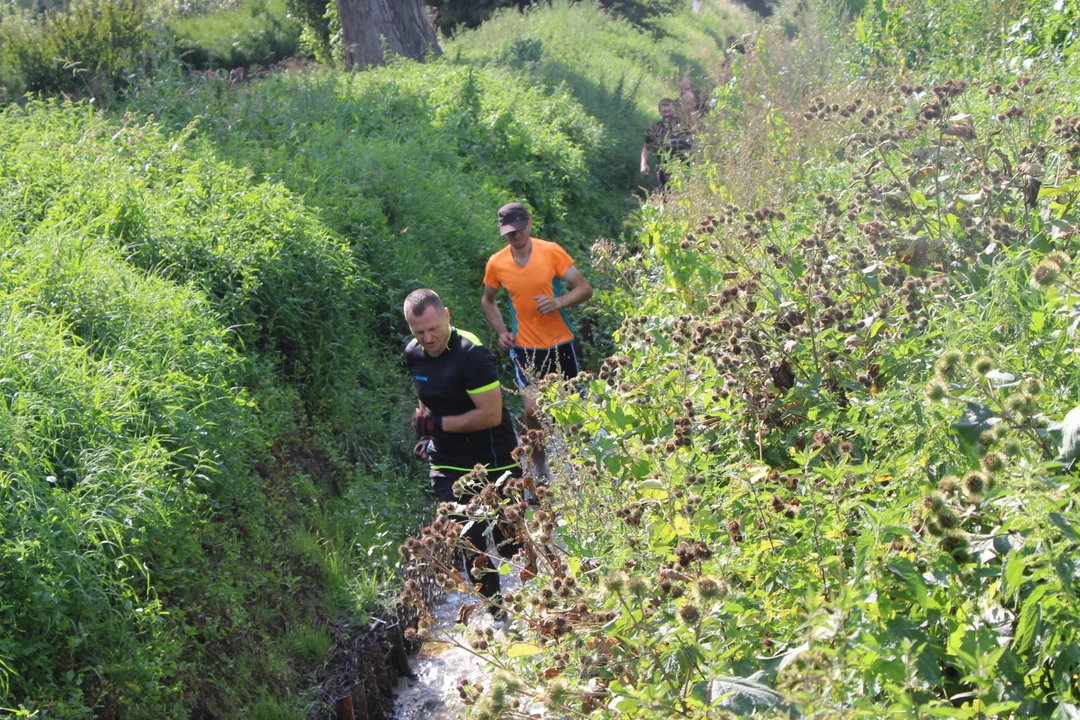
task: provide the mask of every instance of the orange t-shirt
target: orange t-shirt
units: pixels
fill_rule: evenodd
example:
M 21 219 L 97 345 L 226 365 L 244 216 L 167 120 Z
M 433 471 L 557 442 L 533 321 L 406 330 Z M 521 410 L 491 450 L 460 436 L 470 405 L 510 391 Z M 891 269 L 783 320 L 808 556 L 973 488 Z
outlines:
M 549 348 L 571 341 L 574 335 L 561 311 L 544 315 L 537 310 L 536 295 L 557 297 L 563 294 L 560 279 L 574 263 L 572 259 L 558 243 L 533 238 L 530 258 L 523 268 L 516 263 L 509 245 L 492 255 L 487 262 L 484 283 L 495 290 L 505 287 L 510 297 L 512 324 L 511 331 L 516 333 L 516 346 L 530 349 Z

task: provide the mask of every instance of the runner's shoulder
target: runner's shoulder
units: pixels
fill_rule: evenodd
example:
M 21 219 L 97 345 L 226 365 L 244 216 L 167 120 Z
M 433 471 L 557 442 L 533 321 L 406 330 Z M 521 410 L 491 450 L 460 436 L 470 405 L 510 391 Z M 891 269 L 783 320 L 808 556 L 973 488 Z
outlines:
M 456 342 L 457 348 L 467 353 L 476 352 L 487 353 L 489 352 L 480 339 L 474 334 L 466 330 L 455 328 L 454 336 L 452 336 L 452 342 Z
M 488 259 L 488 264 L 495 263 L 505 262 L 509 259 L 512 261 L 509 257 L 511 252 L 509 245 L 507 245 L 499 250 L 491 254 Z
M 407 358 L 415 358 L 423 355 L 423 350 L 417 339 L 413 338 L 407 344 L 404 350 L 404 353 Z
M 566 253 L 566 251 L 558 242 L 545 240 L 533 237 L 534 253 L 539 249 L 541 255 L 549 256 L 553 252 L 559 252 Z

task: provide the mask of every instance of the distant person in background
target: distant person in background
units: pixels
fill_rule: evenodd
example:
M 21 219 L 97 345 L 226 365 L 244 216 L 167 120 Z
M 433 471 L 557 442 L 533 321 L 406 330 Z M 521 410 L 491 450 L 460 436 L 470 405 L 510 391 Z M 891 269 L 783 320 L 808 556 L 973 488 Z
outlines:
M 704 114 L 704 108 L 694 88 L 691 80 L 689 76 L 684 76 L 680 82 L 680 97 L 682 109 L 682 117 L 695 120 L 701 118 Z
M 498 228 L 508 245 L 490 257 L 487 263 L 481 303 L 485 316 L 498 336 L 500 347 L 509 350 L 518 385 L 525 392 L 525 425 L 530 429 L 541 429 L 535 415 L 535 402 L 532 390 L 533 380 L 555 372 L 566 378 L 574 378 L 579 372 L 575 337 L 563 311 L 588 300 L 593 294 L 592 287 L 576 267 L 572 258 L 559 244 L 531 237 L 533 222 L 526 208 L 517 202 L 498 209 Z M 545 453 L 542 449 L 533 453 L 533 478 L 551 479 Z M 507 328 L 496 301 L 500 288 L 506 288 L 510 298 L 511 328 Z M 566 283 L 570 288 L 563 293 L 562 283 Z
M 727 61 L 730 62 L 730 57 L 732 53 L 747 54 L 749 44 L 752 40 L 752 35 L 748 33 L 739 38 L 734 35 L 728 35 L 727 40 Z
M 683 117 L 694 118 L 699 118 L 701 115 L 701 105 L 698 97 L 693 90 L 687 90 L 682 92 L 680 97 L 682 107 Z
M 513 477 L 522 477 L 521 467 L 512 457 L 517 441 L 511 417 L 503 405 L 496 360 L 475 335 L 451 326 L 449 311 L 435 292 L 428 289 L 418 289 L 409 294 L 404 303 L 404 315 L 414 338 L 405 349 L 407 367 L 420 401 L 411 422 L 419 440 L 412 451 L 416 457 L 429 462 L 431 484 L 439 502 L 467 503 L 474 495 L 470 490 L 459 496 L 454 491 L 454 483 L 479 465 L 486 466 L 488 483 L 495 482 L 508 472 Z M 500 590 L 499 573 L 493 568 L 478 579 L 474 577 L 474 561 L 487 550 L 486 524 L 459 516 L 450 517 L 467 528 L 463 535 L 479 551 L 466 553 L 466 571 L 471 581 L 479 584 L 481 594 L 489 599 Z M 502 557 L 511 558 L 519 547 L 507 540 L 497 521 L 492 527 L 491 535 Z
M 649 161 L 653 153 L 657 154 L 656 190 L 664 190 L 670 176 L 665 166 L 673 160 L 682 159 L 692 150 L 693 136 L 692 129 L 680 120 L 677 113 L 677 103 L 671 99 L 664 99 L 659 104 L 661 120 L 648 128 L 641 154 L 641 175 L 650 176 L 653 172 Z

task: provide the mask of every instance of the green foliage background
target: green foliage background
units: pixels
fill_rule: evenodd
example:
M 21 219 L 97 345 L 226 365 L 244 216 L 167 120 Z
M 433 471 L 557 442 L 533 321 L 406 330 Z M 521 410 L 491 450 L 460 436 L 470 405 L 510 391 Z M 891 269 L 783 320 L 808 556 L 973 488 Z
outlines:
M 1077 361 L 1075 356 L 1080 175 L 1080 80 L 1075 63 L 1077 7 L 1068 3 L 873 3 L 849 25 L 838 21 L 845 7 L 803 2 L 782 6 L 725 71 L 696 156 L 665 199 L 642 207 L 633 243 L 596 243 L 592 267 L 612 284 L 599 302 L 624 321 L 598 374 L 546 388 L 547 429 L 569 448 L 537 510 L 510 504 L 538 575 L 504 602 L 520 632 L 507 637 L 470 635 L 470 647 L 491 657 L 491 680 L 465 692 L 476 718 L 510 717 L 519 707 L 559 716 L 624 717 L 1071 717 L 1080 712 L 1080 637 L 1076 630 L 1080 517 L 1076 507 Z M 437 544 L 453 542 L 435 526 L 424 533 Z M 428 562 L 419 543 L 411 557 Z
M 405 426 L 411 394 L 398 358 L 406 333 L 398 308 L 405 292 L 425 283 L 444 292 L 460 324 L 484 332 L 477 296 L 485 258 L 498 246 L 493 210 L 511 199 L 530 203 L 544 236 L 564 243 L 588 270 L 587 248 L 597 234 L 617 235 L 630 204 L 623 159 L 610 156 L 636 144 L 642 128 L 617 123 L 600 98 L 616 95 L 646 117 L 652 97 L 684 71 L 674 42 L 652 46 L 639 30 L 587 4 L 557 5 L 530 14 L 545 33 L 583 23 L 595 32 L 588 51 L 574 50 L 588 83 L 536 82 L 527 67 L 495 57 L 527 27 L 493 26 L 492 57 L 467 59 L 484 42 L 462 35 L 474 48 L 429 64 L 402 61 L 358 76 L 325 69 L 296 69 L 242 84 L 216 74 L 182 74 L 160 45 L 156 14 L 131 37 L 149 47 L 152 78 L 117 60 L 115 83 L 95 95 L 87 73 L 74 73 L 70 93 L 92 95 L 95 103 L 30 99 L 0 112 L 0 313 L 6 350 L 0 394 L 0 709 L 21 717 L 300 717 L 319 710 L 318 681 L 335 643 L 384 602 L 398 558 L 393 549 L 429 512 L 424 471 L 408 460 Z M 4 17 L 5 32 L 24 33 L 24 49 L 41 39 L 44 23 L 15 13 Z M 640 90 L 617 88 L 629 57 L 645 70 Z M 698 17 L 719 36 L 724 17 Z M 552 64 L 570 46 L 545 51 Z M 10 33 L 0 54 L 11 63 Z

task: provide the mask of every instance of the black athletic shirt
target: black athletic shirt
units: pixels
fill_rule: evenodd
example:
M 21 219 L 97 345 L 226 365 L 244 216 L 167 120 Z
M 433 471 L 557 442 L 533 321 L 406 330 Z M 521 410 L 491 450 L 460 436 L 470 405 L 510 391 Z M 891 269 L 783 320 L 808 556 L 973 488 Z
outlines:
M 420 401 L 436 415 L 445 416 L 460 415 L 476 408 L 470 396 L 500 387 L 495 358 L 472 333 L 452 328 L 446 351 L 435 357 L 430 356 L 414 338 L 405 349 L 408 369 Z M 465 433 L 436 432 L 428 451 L 432 467 L 471 471 L 476 464 L 486 465 L 489 470 L 504 469 L 517 465 L 510 456 L 517 443 L 509 411 L 503 407 L 501 424 L 490 429 Z

